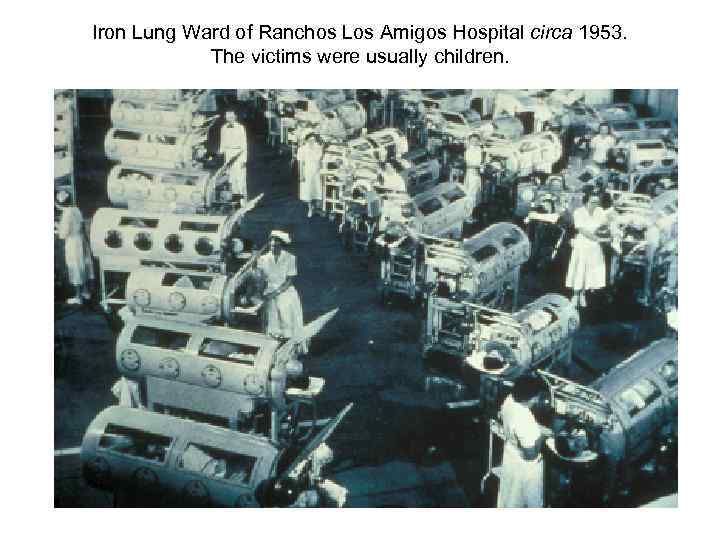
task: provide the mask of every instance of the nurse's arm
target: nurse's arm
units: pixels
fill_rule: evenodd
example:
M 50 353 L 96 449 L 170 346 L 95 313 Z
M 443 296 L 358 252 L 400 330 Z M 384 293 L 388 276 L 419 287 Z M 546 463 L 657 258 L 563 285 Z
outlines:
M 278 296 L 290 287 L 293 283 L 293 277 L 287 277 L 283 283 L 277 288 L 266 295 L 266 299 L 271 299 Z
M 276 290 L 275 294 L 278 295 L 282 293 L 290 287 L 293 283 L 293 277 L 288 276 L 285 280 Z
M 576 232 L 581 235 L 593 241 L 597 241 L 595 234 L 595 230 L 590 223 L 588 219 L 584 218 L 582 214 L 575 212 L 572 219 Z
M 594 233 L 594 231 L 586 227 L 582 226 L 578 227 L 576 227 L 577 231 L 583 236 L 593 241 L 598 242 L 598 238 Z

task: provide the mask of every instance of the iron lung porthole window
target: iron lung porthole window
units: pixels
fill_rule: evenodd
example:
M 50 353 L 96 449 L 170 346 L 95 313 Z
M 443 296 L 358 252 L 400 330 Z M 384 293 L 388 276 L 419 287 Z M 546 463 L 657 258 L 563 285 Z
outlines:
M 197 240 L 195 244 L 195 248 L 198 254 L 202 256 L 209 256 L 212 254 L 214 247 L 212 242 L 208 237 L 202 237 Z
M 140 232 L 135 235 L 134 244 L 136 248 L 142 251 L 149 251 L 152 247 L 152 238 L 150 234 L 146 232 Z
M 180 253 L 183 249 L 183 244 L 181 239 L 178 234 L 169 234 L 165 241 L 165 246 L 166 250 L 172 253 Z
M 108 247 L 116 249 L 122 247 L 122 236 L 120 232 L 116 230 L 109 230 L 106 234 L 105 239 L 105 243 Z

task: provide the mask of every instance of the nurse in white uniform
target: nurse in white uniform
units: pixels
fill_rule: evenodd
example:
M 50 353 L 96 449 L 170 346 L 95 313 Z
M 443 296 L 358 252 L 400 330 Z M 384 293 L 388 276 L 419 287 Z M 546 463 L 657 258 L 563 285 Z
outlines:
M 274 337 L 283 339 L 292 338 L 303 331 L 303 314 L 302 307 L 298 294 L 293 285 L 293 279 L 297 276 L 296 261 L 295 256 L 286 251 L 285 247 L 290 244 L 290 236 L 285 232 L 276 230 L 271 232 L 270 239 L 270 251 L 258 258 L 258 269 L 264 276 L 267 282 L 264 297 L 265 302 L 264 319 L 266 334 Z M 308 352 L 304 342 L 301 346 L 301 352 Z
M 610 150 L 615 146 L 616 142 L 615 138 L 609 134 L 609 127 L 606 123 L 600 124 L 599 133 L 592 138 L 590 142 L 591 160 L 601 167 L 606 167 Z
M 94 276 L 91 252 L 84 231 L 83 218 L 79 209 L 74 206 L 65 206 L 70 196 L 67 191 L 60 191 L 57 195 L 58 207 L 62 213 L 57 229 L 57 236 L 64 241 L 65 257 L 69 281 L 75 290 L 75 295 L 67 300 L 67 304 L 81 304 L 83 299 L 87 300 L 91 298 L 88 287 L 88 283 Z
M 515 382 L 512 392 L 504 401 L 501 407 L 500 414 L 504 438 L 504 446 L 497 503 L 497 508 L 526 507 L 543 507 L 543 463 L 540 451 L 545 438 L 530 408 L 538 397 L 539 385 L 538 381 L 529 377 L 520 377 Z
M 481 171 L 484 164 L 484 153 L 481 144 L 482 140 L 480 134 L 474 134 L 469 137 L 464 157 L 466 166 L 465 181 L 465 189 L 469 200 L 471 201 L 474 208 L 482 202 L 483 182 Z
M 322 185 L 320 176 L 321 162 L 323 150 L 320 140 L 316 135 L 309 135 L 297 151 L 297 155 L 300 185 L 299 186 L 299 198 L 307 204 L 308 208 L 307 218 L 312 217 L 314 209 L 319 205 L 322 200 Z
M 247 152 L 247 141 L 246 132 L 244 126 L 238 122 L 234 111 L 228 111 L 225 116 L 226 122 L 221 128 L 220 137 L 220 145 L 219 152 L 224 155 L 225 163 L 228 163 L 231 159 L 236 158 L 230 168 L 229 173 L 233 196 L 233 200 L 239 200 L 241 204 L 247 201 L 248 195 L 246 176 Z
M 576 306 L 586 307 L 585 291 L 603 289 L 606 285 L 606 270 L 604 256 L 597 233 L 599 228 L 606 224 L 607 218 L 606 212 L 600 207 L 600 200 L 599 195 L 587 192 L 583 198 L 583 206 L 575 210 L 573 214 L 573 222 L 577 233 L 572 242 L 572 250 L 565 285 L 573 291 L 572 303 Z

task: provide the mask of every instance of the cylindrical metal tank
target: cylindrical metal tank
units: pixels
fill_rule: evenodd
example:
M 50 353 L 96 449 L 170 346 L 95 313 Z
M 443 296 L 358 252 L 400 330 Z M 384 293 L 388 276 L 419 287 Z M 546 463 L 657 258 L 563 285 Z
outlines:
M 476 324 L 471 339 L 473 351 L 467 363 L 472 368 L 489 375 L 512 379 L 532 369 L 566 363 L 570 360 L 572 337 L 579 325 L 579 314 L 568 299 L 558 294 L 548 294 L 527 305 L 521 310 L 511 315 L 499 315 L 482 324 Z
M 632 141 L 627 144 L 627 168 L 628 172 L 641 171 L 670 171 L 677 166 L 678 155 L 676 151 L 669 147 L 667 143 L 660 139 L 647 139 L 645 140 Z
M 470 299 L 482 296 L 483 292 L 494 288 L 499 281 L 506 281 L 512 273 L 528 260 L 530 252 L 529 240 L 523 230 L 511 223 L 497 223 L 458 244 L 438 243 L 429 242 L 426 246 L 426 269 L 424 279 L 426 283 L 435 283 L 439 274 L 460 275 L 459 290 L 465 292 Z
M 505 273 L 511 272 L 518 268 L 528 260 L 530 253 L 530 243 L 528 237 L 521 228 L 511 223 L 504 222 L 492 225 L 476 235 L 463 241 L 463 250 L 467 252 L 471 259 L 470 267 L 476 281 L 478 290 L 482 290 L 486 285 L 500 277 Z
M 677 251 L 678 220 L 677 207 L 677 190 L 665 192 L 652 200 L 648 197 L 643 195 L 620 193 L 615 202 L 616 215 L 610 224 L 610 231 L 621 243 L 623 255 L 627 260 L 641 262 L 650 255 L 660 255 L 659 250 Z
M 118 128 L 158 128 L 164 130 L 186 132 L 203 123 L 203 118 L 198 115 L 198 106 L 195 101 L 187 100 L 172 102 L 134 101 L 123 99 L 113 101 L 110 114 L 113 127 Z
M 218 265 L 223 262 L 225 246 L 237 222 L 242 218 L 242 209 L 229 216 L 207 216 L 172 214 L 153 212 L 141 212 L 111 208 L 102 208 L 97 210 L 93 218 L 90 231 L 90 241 L 93 255 L 100 258 L 107 257 L 122 257 L 145 260 L 162 261 L 168 263 L 182 263 Z
M 102 410 L 90 424 L 83 438 L 81 453 L 83 477 L 92 487 L 117 492 L 129 492 L 154 498 L 156 503 L 164 505 L 247 507 L 259 506 L 254 494 L 260 483 L 276 474 L 280 450 L 266 438 L 149 411 L 116 406 Z
M 126 287 L 127 305 L 142 313 L 151 313 L 157 316 L 165 316 L 188 322 L 200 322 L 212 318 L 229 322 L 233 320 L 234 308 L 239 305 L 256 314 L 263 303 L 259 296 L 263 288 L 263 280 L 256 272 L 249 270 L 240 275 L 228 276 L 214 273 L 181 271 L 173 269 L 141 267 L 131 271 Z
M 116 361 L 118 370 L 125 376 L 134 379 L 149 377 L 168 380 L 207 390 L 217 390 L 246 396 L 250 399 L 270 399 L 282 406 L 285 402 L 284 394 L 288 376 L 300 375 L 303 366 L 297 361 L 295 351 L 281 348 L 279 342 L 264 335 L 223 327 L 193 324 L 150 317 L 135 317 L 128 320 L 118 338 L 116 348 Z M 168 303 L 183 304 L 187 299 L 181 292 Z M 207 392 L 207 399 L 212 401 L 212 392 Z
M 606 373 L 588 387 L 547 373 L 540 373 L 549 385 L 551 398 L 553 437 L 547 446 L 556 456 L 554 478 L 565 478 L 565 484 L 560 492 L 550 493 L 555 499 L 571 492 L 597 490 L 596 499 L 609 498 L 624 484 L 628 484 L 643 468 L 646 474 L 656 474 L 676 461 L 672 456 L 677 448 L 678 420 L 678 351 L 676 338 L 664 338 L 639 351 Z M 602 465 L 602 469 L 587 476 L 568 474 L 567 468 L 591 459 Z M 659 469 L 658 464 L 665 462 L 664 466 Z
M 349 140 L 344 144 L 347 148 L 347 154 L 354 160 L 373 162 L 378 164 L 383 163 L 393 158 L 398 158 L 407 152 L 408 148 L 407 138 L 398 129 L 392 128 L 385 128 L 360 137 Z
M 167 313 L 175 315 L 188 315 L 206 319 L 213 317 L 227 320 L 231 307 L 223 305 L 224 292 L 228 279 L 226 275 L 200 272 L 190 272 L 148 267 L 140 267 L 130 273 L 126 287 L 126 296 L 128 305 L 145 313 Z
M 172 132 L 154 129 L 127 129 L 111 128 L 105 136 L 105 152 L 108 159 L 120 161 L 124 164 L 140 166 L 166 168 L 172 169 L 176 167 L 180 169 L 198 167 L 201 159 L 205 157 L 206 153 L 207 134 L 202 132 L 184 133 Z
M 673 338 L 666 338 L 653 343 L 615 367 L 591 385 L 608 403 L 620 429 L 612 429 L 614 436 L 608 438 L 607 444 L 603 451 L 611 454 L 616 461 L 635 461 L 645 456 L 660 433 L 665 431 L 669 435 L 676 435 L 677 427 L 678 385 L 678 353 L 677 340 Z
M 443 182 L 426 191 L 419 193 L 413 197 L 413 202 L 416 209 L 415 220 L 420 233 L 428 236 L 456 238 L 461 238 L 463 224 L 472 212 L 473 204 L 468 198 L 463 186 L 455 182 Z
M 546 131 L 541 133 L 526 135 L 515 141 L 509 141 L 502 139 L 495 139 L 485 142 L 486 162 L 496 162 L 505 170 L 523 176 L 536 172 L 551 173 L 554 165 L 562 156 L 562 145 L 556 134 L 552 132 Z
M 173 170 L 131 166 L 120 164 L 113 167 L 108 175 L 107 192 L 111 203 L 116 206 L 126 206 L 131 210 L 183 213 L 194 213 L 208 210 L 216 202 L 215 179 L 208 171 L 192 170 Z M 228 200 L 231 193 L 228 189 Z

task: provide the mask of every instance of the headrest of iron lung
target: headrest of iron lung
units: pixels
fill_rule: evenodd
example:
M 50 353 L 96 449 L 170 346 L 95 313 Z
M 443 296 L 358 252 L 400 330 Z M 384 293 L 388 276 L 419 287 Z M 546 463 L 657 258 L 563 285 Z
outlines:
M 511 376 L 515 373 L 519 373 L 519 366 L 515 358 L 515 354 L 507 344 L 497 341 L 490 341 L 481 345 L 480 349 L 474 352 L 467 362 L 472 368 L 489 375 L 494 375 Z

